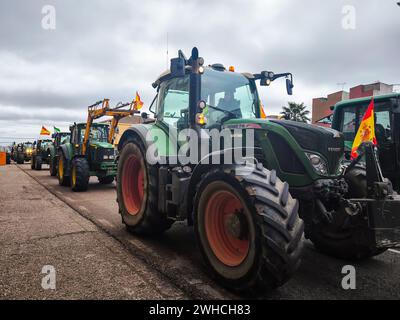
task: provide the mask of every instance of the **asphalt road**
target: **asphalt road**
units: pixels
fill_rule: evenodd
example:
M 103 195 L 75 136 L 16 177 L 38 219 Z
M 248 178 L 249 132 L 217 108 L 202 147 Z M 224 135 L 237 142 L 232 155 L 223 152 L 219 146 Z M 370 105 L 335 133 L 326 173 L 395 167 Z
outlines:
M 89 190 L 83 193 L 74 193 L 69 188 L 59 186 L 56 178 L 50 176 L 46 167 L 41 171 L 32 171 L 28 165 L 23 165 L 18 167 L 60 199 L 122 244 L 131 254 L 158 271 L 162 274 L 190 297 L 195 298 L 235 299 L 241 298 L 226 291 L 211 279 L 205 271 L 194 240 L 193 230 L 182 223 L 177 223 L 163 235 L 153 238 L 141 238 L 128 233 L 121 222 L 116 201 L 115 185 L 104 186 L 97 183 L 97 178 L 91 178 Z M 358 263 L 339 260 L 318 253 L 311 243 L 307 242 L 301 267 L 293 278 L 287 284 L 260 299 L 400 299 L 400 251 L 388 251 L 370 260 Z M 342 285 L 342 268 L 347 265 L 354 265 L 356 272 L 356 290 L 343 290 Z

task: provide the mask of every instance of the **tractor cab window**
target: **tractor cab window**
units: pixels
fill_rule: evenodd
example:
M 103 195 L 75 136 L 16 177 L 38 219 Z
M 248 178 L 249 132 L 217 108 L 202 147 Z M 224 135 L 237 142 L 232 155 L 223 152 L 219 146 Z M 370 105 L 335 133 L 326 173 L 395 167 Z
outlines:
M 108 131 L 106 126 L 92 126 L 90 129 L 89 137 L 89 141 L 107 142 L 108 140 Z M 84 139 L 86 128 L 87 127 L 82 127 L 80 130 L 80 141 L 82 142 Z
M 157 118 L 165 123 L 169 126 L 184 128 L 187 127 L 188 119 L 187 121 L 189 102 L 189 78 L 190 77 L 186 76 L 181 78 L 174 78 L 170 80 L 166 81 L 161 84 L 159 93 L 158 97 L 158 109 Z
M 342 131 L 346 142 L 347 141 L 353 141 L 355 137 L 356 131 L 356 112 L 355 108 L 351 107 L 343 109 L 343 114 Z
M 64 136 L 59 136 L 61 137 L 57 138 L 58 139 L 60 144 L 64 144 L 70 142 L 70 135 L 62 135 Z
M 257 111 L 259 102 L 256 89 L 255 84 L 241 74 L 238 73 L 218 71 L 207 68 L 202 76 L 202 81 L 201 94 L 202 98 L 208 105 L 204 111 L 208 121 L 207 127 L 210 127 L 216 124 L 221 124 L 222 120 L 227 118 L 226 117 L 228 113 L 230 117 L 245 118 L 249 119 L 258 117 Z M 213 107 L 229 111 L 229 113 L 214 109 Z
M 379 109 L 381 110 L 376 110 L 375 115 L 375 133 L 377 140 L 378 144 L 392 141 L 391 116 L 390 111 L 391 110 L 385 110 Z
M 360 124 L 364 116 L 370 102 L 357 106 L 348 106 L 343 108 L 341 128 L 344 135 L 346 145 L 351 147 Z M 374 109 L 375 119 L 375 133 L 377 140 L 378 144 L 392 141 L 392 136 L 391 115 L 390 106 L 385 102 L 381 102 L 379 103 L 375 103 Z

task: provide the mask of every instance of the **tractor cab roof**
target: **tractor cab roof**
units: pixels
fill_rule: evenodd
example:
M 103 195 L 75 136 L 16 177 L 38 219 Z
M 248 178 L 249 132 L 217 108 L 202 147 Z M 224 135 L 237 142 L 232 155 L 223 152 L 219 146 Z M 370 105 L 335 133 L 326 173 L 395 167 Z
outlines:
M 372 97 L 370 95 L 369 97 L 353 99 L 340 101 L 334 107 L 334 111 L 338 111 L 343 108 L 350 105 L 355 105 L 368 103 L 371 101 Z M 381 102 L 385 100 L 394 99 L 400 99 L 400 93 L 391 93 L 389 94 L 382 95 L 376 96 L 374 96 L 374 102 L 377 103 Z
M 152 83 L 153 88 L 157 88 L 161 83 L 162 82 L 170 78 L 171 76 L 171 72 L 169 68 L 162 73 L 160 75 L 153 84 Z M 207 66 L 205 66 L 205 69 L 209 69 L 222 72 L 231 73 L 237 73 L 233 71 L 228 71 L 223 64 L 217 63 Z M 240 73 L 248 79 L 254 79 L 254 75 L 250 73 L 244 72 L 245 73 Z M 191 69 L 191 66 L 185 66 L 186 73 L 187 72 Z

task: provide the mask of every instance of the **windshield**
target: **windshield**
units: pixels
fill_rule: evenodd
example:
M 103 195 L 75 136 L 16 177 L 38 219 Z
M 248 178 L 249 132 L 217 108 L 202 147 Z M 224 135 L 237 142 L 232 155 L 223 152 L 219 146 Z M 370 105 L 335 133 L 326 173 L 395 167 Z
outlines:
M 23 145 L 27 148 L 32 148 L 33 144 L 31 143 L 26 143 Z
M 90 141 L 107 142 L 108 140 L 108 127 L 106 126 L 92 126 L 90 130 L 89 139 Z M 85 127 L 82 127 L 80 131 L 80 141 L 83 141 L 85 133 Z
M 204 112 L 208 120 L 208 124 L 207 127 L 217 124 L 221 124 L 227 115 L 231 118 L 236 116 L 236 118 L 258 118 L 258 100 L 257 91 L 254 83 L 249 81 L 246 77 L 238 73 L 217 71 L 207 68 L 202 76 L 201 91 L 201 99 L 205 101 L 209 107 L 206 108 Z M 214 109 L 212 107 L 229 111 L 229 113 Z

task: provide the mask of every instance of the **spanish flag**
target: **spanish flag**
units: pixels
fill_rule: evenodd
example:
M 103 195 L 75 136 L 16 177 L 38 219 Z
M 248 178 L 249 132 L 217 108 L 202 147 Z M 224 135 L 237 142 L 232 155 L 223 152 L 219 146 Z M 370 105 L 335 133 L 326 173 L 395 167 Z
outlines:
M 142 107 L 144 103 L 142 102 L 140 97 L 137 91 L 136 92 L 136 96 L 134 102 L 134 109 L 136 110 L 140 110 Z
M 48 130 L 43 126 L 42 127 L 40 133 L 40 135 L 50 135 L 50 131 Z
M 377 145 L 377 142 L 375 134 L 375 130 L 374 107 L 374 98 L 372 98 L 371 102 L 368 107 L 355 137 L 352 147 L 351 154 L 351 158 L 354 159 L 358 157 L 358 149 L 360 145 L 364 142 L 371 141 L 375 145 Z

